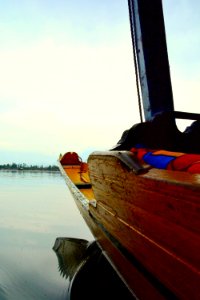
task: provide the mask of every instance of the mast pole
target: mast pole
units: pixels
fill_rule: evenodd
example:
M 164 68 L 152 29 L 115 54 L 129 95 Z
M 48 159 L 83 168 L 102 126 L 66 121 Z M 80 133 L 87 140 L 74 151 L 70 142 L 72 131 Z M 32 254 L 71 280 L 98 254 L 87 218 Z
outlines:
M 150 120 L 156 114 L 165 111 L 174 111 L 173 97 L 170 74 L 166 40 L 164 21 L 162 5 L 162 0 L 128 0 L 130 20 L 131 32 L 133 33 L 132 38 L 134 39 L 133 44 L 135 47 L 134 51 L 136 55 L 136 59 L 141 93 L 144 114 L 145 120 Z

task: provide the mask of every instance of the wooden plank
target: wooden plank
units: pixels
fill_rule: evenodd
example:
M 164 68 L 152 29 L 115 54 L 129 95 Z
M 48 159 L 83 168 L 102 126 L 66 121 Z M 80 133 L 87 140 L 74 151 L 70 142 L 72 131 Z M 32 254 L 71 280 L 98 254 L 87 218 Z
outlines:
M 120 205 L 116 197 L 112 203 L 109 197 L 108 202 L 109 204 L 105 206 L 105 205 L 98 200 L 97 210 L 99 214 L 103 213 L 102 211 L 102 207 L 109 211 L 113 214 L 112 205 L 114 201 L 116 209 L 114 215 L 129 226 L 133 227 L 133 229 L 143 234 L 152 240 L 160 246 L 171 252 L 178 257 L 185 261 L 185 263 L 189 264 L 200 270 L 200 257 L 199 253 L 200 249 L 200 236 L 180 226 L 168 221 L 168 220 L 149 213 L 137 207 L 135 207 L 129 203 L 127 204 L 123 202 Z M 108 207 L 111 206 L 111 209 Z
M 114 158 L 108 157 L 104 158 L 95 156 L 90 162 L 89 166 L 90 170 L 90 176 L 94 188 L 95 198 L 99 199 L 106 205 L 108 196 L 117 195 L 119 196 L 122 202 L 131 203 L 136 206 L 158 216 L 162 217 L 189 230 L 200 234 L 200 176 L 191 175 L 184 172 L 178 172 L 162 170 L 151 170 L 146 174 L 137 176 L 130 172 Z M 192 179 L 193 177 L 194 185 L 190 184 Z M 98 193 L 101 193 L 100 198 L 99 197 Z M 102 185 L 105 181 L 106 185 Z M 181 178 L 183 179 L 181 185 Z
M 199 271 L 186 263 L 177 256 L 167 250 L 144 234 L 131 227 L 124 223 L 118 218 L 101 207 L 98 207 L 98 211 L 91 207 L 90 211 L 94 216 L 109 232 L 117 241 L 133 255 L 133 257 L 140 261 L 141 265 L 145 268 L 167 287 L 178 297 L 182 299 L 199 299 L 200 295 L 199 289 L 200 281 L 200 275 Z
M 200 177 L 188 174 L 170 171 L 153 170 L 143 175 L 135 175 L 127 170 L 116 157 L 97 155 L 89 159 L 90 176 L 97 205 L 97 209 L 89 208 L 92 213 L 106 229 L 112 235 L 151 272 L 178 295 L 184 299 L 192 295 L 192 299 L 197 299 L 200 295 L 198 289 L 200 282 L 200 257 L 199 259 L 200 245 Z
M 75 202 L 79 209 L 83 217 L 89 228 L 95 237 L 96 240 L 103 252 L 106 257 L 116 271 L 127 286 L 132 292 L 134 296 L 138 297 L 138 299 L 148 300 L 150 299 L 159 300 L 166 299 L 166 297 L 150 282 L 148 278 L 129 261 L 119 250 L 111 241 L 102 229 L 102 227 L 97 224 L 91 214 L 91 210 L 89 211 L 85 210 L 81 204 L 78 198 L 74 198 Z

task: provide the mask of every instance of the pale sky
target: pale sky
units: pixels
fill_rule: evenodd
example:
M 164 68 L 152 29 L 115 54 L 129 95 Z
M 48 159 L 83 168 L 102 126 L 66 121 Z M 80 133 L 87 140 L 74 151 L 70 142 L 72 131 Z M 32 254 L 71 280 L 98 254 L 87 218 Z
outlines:
M 0 0 L 0 163 L 22 163 L 55 164 L 59 154 L 69 151 L 77 151 L 80 155 L 95 150 L 106 150 L 112 147 L 120 138 L 123 131 L 139 121 L 132 52 L 127 0 L 79 0 L 75 1 L 67 0 Z M 200 76 L 200 2 L 192 0 L 163 0 L 172 81 L 175 105 L 176 110 L 200 112 L 198 101 L 200 90 L 199 80 Z

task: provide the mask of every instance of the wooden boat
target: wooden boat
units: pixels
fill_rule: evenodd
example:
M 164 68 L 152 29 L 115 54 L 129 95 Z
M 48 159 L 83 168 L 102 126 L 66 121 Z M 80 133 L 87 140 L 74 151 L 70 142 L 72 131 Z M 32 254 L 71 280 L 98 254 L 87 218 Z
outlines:
M 80 211 L 102 251 L 133 295 L 139 299 L 200 299 L 200 180 L 199 163 L 200 159 L 199 132 L 199 115 L 174 111 L 165 35 L 162 7 L 161 0 L 150 1 L 130 0 L 129 4 L 130 20 L 136 71 L 140 85 L 143 110 L 145 121 L 125 132 L 116 147 L 112 150 L 104 152 L 93 152 L 89 157 L 87 163 L 82 162 L 76 153 L 68 152 L 59 158 L 60 169 Z M 187 159 L 183 164 L 164 168 L 154 165 L 154 159 L 166 157 L 170 159 L 170 163 L 175 161 L 177 156 Z M 181 133 L 176 126 L 176 118 L 196 120 L 192 129 Z M 143 156 L 144 152 L 152 159 L 146 161 Z

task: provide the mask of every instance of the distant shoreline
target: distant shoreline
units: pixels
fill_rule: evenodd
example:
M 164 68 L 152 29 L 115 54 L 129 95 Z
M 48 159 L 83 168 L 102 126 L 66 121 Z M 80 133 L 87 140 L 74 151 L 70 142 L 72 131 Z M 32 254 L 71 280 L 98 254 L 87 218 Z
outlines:
M 6 169 L 1 169 L 0 167 L 0 172 L 9 172 L 7 171 L 12 172 L 44 172 L 48 173 L 46 172 L 51 173 L 60 173 L 60 170 L 56 170 L 40 169 L 36 169 L 38 170 L 32 169 L 8 169 L 10 168 Z
M 54 165 L 45 166 L 41 165 L 42 166 L 34 165 L 28 165 L 24 163 L 22 164 L 11 163 L 13 164 L 6 164 L 0 165 L 0 171 L 32 171 L 49 172 L 60 172 L 58 166 Z

